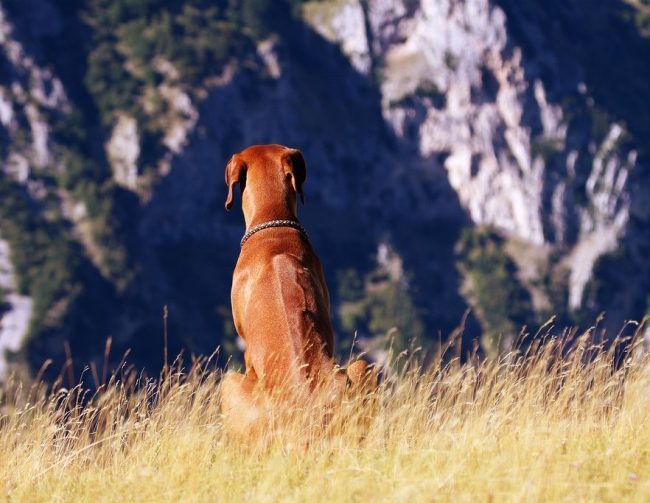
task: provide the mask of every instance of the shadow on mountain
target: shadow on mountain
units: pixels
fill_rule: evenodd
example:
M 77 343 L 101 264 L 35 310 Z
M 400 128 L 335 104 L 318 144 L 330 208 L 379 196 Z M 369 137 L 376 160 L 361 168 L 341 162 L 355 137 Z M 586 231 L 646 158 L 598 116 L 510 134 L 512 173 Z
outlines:
M 584 82 L 598 103 L 613 113 L 614 119 L 624 121 L 648 156 L 647 146 L 650 142 L 650 107 L 646 98 L 650 92 L 650 38 L 643 37 L 635 23 L 636 9 L 624 1 L 594 2 L 587 7 L 579 0 L 534 0 L 527 2 L 519 2 L 515 0 L 495 0 L 506 12 L 509 20 L 508 27 L 529 58 L 546 63 L 540 72 L 548 89 L 555 90 L 558 94 L 574 92 L 578 82 Z
M 642 34 L 642 13 L 625 0 L 592 2 L 587 6 L 579 0 L 535 0 L 524 2 L 513 0 L 495 0 L 505 11 L 509 20 L 508 27 L 517 43 L 521 44 L 528 60 L 540 62 L 535 69 L 557 103 L 561 103 L 567 116 L 588 119 L 582 128 L 591 133 L 586 142 L 601 141 L 611 122 L 623 122 L 633 138 L 634 149 L 639 153 L 636 168 L 631 172 L 628 185 L 635 188 L 629 191 L 631 200 L 630 223 L 617 251 L 600 259 L 595 268 L 595 277 L 590 286 L 592 299 L 585 303 L 598 307 L 583 315 L 590 323 L 603 309 L 610 313 L 605 322 L 610 333 L 615 334 L 627 320 L 647 311 L 646 299 L 650 281 L 647 257 L 650 252 L 650 238 L 646 230 L 650 222 L 650 212 L 645 195 L 650 184 L 650 106 L 647 98 L 650 94 L 650 36 Z M 579 83 L 584 83 L 596 104 L 576 111 L 574 103 L 584 100 L 577 91 Z M 647 31 L 649 15 L 645 14 Z

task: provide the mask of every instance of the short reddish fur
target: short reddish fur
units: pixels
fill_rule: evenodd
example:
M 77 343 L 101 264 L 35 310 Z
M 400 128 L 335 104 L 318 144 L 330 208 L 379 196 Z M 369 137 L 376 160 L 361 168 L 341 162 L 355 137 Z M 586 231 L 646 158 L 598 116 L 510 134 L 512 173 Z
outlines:
M 243 246 L 234 271 L 231 296 L 233 316 L 237 332 L 246 343 L 245 356 L 246 375 L 228 371 L 222 382 L 222 404 L 227 429 L 232 433 L 246 435 L 263 426 L 268 412 L 260 403 L 259 393 L 277 389 L 312 389 L 324 385 L 332 389 L 332 397 L 340 396 L 349 381 L 355 385 L 367 375 L 366 362 L 358 361 L 349 367 L 347 374 L 338 369 L 333 358 L 334 340 L 330 316 L 330 300 L 321 264 L 308 239 L 296 229 L 288 227 L 274 227 L 255 233 Z M 300 151 L 277 145 L 255 145 L 233 156 L 226 167 L 226 183 L 228 187 L 227 210 L 233 205 L 235 184 L 241 187 L 243 211 L 247 229 L 272 220 L 297 220 L 297 197 L 303 197 L 302 187 L 306 177 L 306 164 Z

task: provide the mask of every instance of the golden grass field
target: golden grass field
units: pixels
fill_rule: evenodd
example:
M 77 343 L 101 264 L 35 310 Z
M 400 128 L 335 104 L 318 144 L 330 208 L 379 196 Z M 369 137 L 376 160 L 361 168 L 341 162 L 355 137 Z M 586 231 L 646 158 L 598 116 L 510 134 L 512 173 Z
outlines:
M 546 334 L 539 343 L 495 361 L 471 360 L 461 365 L 452 348 L 428 359 L 427 366 L 417 365 L 418 357 L 399 355 L 386 375 L 372 401 L 348 396 L 327 427 L 302 404 L 285 416 L 264 439 L 244 445 L 225 439 L 219 409 L 219 373 L 210 369 L 208 360 L 198 360 L 183 370 L 179 363 L 159 380 L 143 380 L 134 371 L 120 370 L 91 397 L 76 389 L 57 388 L 46 393 L 44 383 L 27 389 L 8 381 L 0 395 L 0 501 L 546 501 L 650 501 L 650 378 L 648 360 L 639 349 L 624 352 L 593 345 L 594 331 L 589 331 L 568 352 L 561 338 Z

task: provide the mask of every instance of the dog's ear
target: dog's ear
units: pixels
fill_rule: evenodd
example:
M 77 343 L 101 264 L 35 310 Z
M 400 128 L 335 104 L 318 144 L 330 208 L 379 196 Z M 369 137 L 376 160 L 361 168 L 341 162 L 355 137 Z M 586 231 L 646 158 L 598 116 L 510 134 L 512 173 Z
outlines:
M 290 177 L 292 186 L 297 195 L 299 194 L 302 202 L 304 205 L 304 201 L 303 185 L 306 179 L 306 165 L 302 153 L 296 149 L 289 149 L 282 157 L 282 164 L 285 176 Z
M 234 154 L 226 166 L 225 173 L 225 181 L 228 188 L 228 193 L 225 205 L 226 210 L 230 210 L 232 206 L 234 198 L 234 188 L 235 184 L 240 183 L 243 191 L 245 183 L 246 168 L 246 164 L 241 160 L 237 154 Z

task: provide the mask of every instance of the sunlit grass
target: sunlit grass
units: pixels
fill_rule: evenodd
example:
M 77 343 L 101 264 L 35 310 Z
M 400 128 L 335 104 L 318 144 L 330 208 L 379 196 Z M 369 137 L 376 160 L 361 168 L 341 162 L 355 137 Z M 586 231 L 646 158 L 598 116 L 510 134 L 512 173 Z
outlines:
M 607 348 L 592 342 L 595 334 L 587 331 L 569 350 L 562 337 L 554 338 L 549 330 L 540 342 L 491 362 L 474 358 L 462 365 L 451 348 L 419 365 L 417 355 L 396 357 L 392 372 L 388 370 L 373 400 L 349 396 L 327 427 L 320 417 L 297 405 L 264 439 L 243 445 L 225 439 L 219 409 L 219 374 L 203 359 L 183 369 L 180 363 L 159 380 L 139 380 L 136 372 L 120 371 L 93 396 L 61 387 L 46 393 L 44 383 L 27 390 L 9 381 L 0 395 L 0 499 L 11 501 L 350 501 L 354 500 L 445 501 L 535 500 L 539 501 L 646 500 L 650 499 L 650 377 L 647 360 L 633 339 Z

